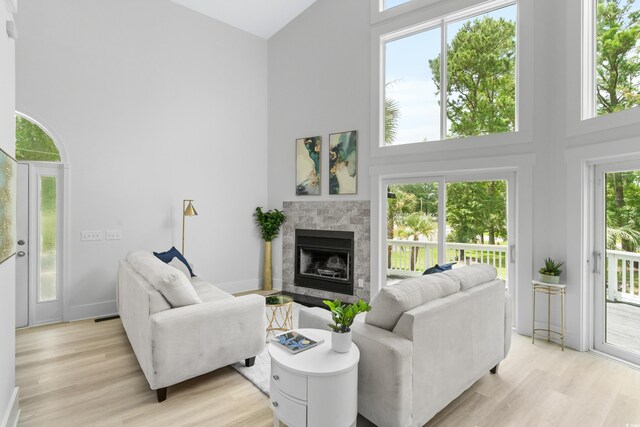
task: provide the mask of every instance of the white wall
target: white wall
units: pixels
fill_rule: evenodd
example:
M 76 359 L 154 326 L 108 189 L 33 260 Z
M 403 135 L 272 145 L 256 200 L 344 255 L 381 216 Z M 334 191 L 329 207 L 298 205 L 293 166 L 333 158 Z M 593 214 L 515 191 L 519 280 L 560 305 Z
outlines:
M 66 301 L 69 305 L 66 315 L 68 320 L 114 313 L 117 264 L 130 249 L 164 250 L 181 244 L 181 199 L 192 198 L 200 216 L 188 218 L 186 256 L 195 266 L 196 273 L 228 290 L 258 288 L 260 243 L 251 215 L 256 206 L 266 204 L 267 42 L 165 0 L 29 0 L 24 3 L 19 17 L 20 37 L 17 44 L 17 110 L 39 121 L 53 133 L 66 150 L 70 167 L 70 246 Z M 122 230 L 122 241 L 80 242 L 81 230 Z
M 282 202 L 288 200 L 312 201 L 316 200 L 369 200 L 369 181 L 368 177 L 370 144 L 369 113 L 369 97 L 370 91 L 369 10 L 368 1 L 347 1 L 323 0 L 315 3 L 281 31 L 269 39 L 269 120 L 268 179 L 270 208 L 282 209 Z M 358 130 L 358 195 L 329 195 L 328 152 L 328 134 L 348 130 Z M 295 197 L 295 139 L 318 135 L 322 136 L 321 169 L 321 196 Z M 274 286 L 281 287 L 282 275 L 282 260 L 281 239 L 277 238 L 273 245 Z
M 580 0 L 570 0 L 563 9 L 553 0 L 520 0 L 521 27 L 527 29 L 523 42 L 528 50 L 521 72 L 527 76 L 526 85 L 520 88 L 520 107 L 527 112 L 521 119 L 521 128 L 527 131 L 513 137 L 518 143 L 500 144 L 505 136 L 483 137 L 478 149 L 469 140 L 435 149 L 426 146 L 395 150 L 392 155 L 378 157 L 369 155 L 374 144 L 369 113 L 372 96 L 369 85 L 376 66 L 371 60 L 371 34 L 389 23 L 369 25 L 369 1 L 326 0 L 317 2 L 269 41 L 269 206 L 279 208 L 284 200 L 338 199 L 328 195 L 326 169 L 323 169 L 323 197 L 296 197 L 294 190 L 294 138 L 319 134 L 325 138 L 334 130 L 357 128 L 361 132 L 359 184 L 369 182 L 369 165 L 375 173 L 382 169 L 399 174 L 410 166 L 414 170 L 422 165 L 422 172 L 428 173 L 430 165 L 439 163 L 450 165 L 450 170 L 467 170 L 474 161 L 480 169 L 484 158 L 491 159 L 492 166 L 518 169 L 518 159 L 535 159 L 532 176 L 519 183 L 532 198 L 522 204 L 530 208 L 518 211 L 520 233 L 519 255 L 527 258 L 527 269 L 518 273 L 517 289 L 518 331 L 527 335 L 531 329 L 531 280 L 546 256 L 568 261 L 563 277 L 569 284 L 567 300 L 567 332 L 569 346 L 586 349 L 583 301 L 586 293 L 590 292 L 588 278 L 581 275 L 586 261 L 580 255 L 581 213 L 579 209 L 582 190 L 577 172 L 568 172 L 565 151 L 571 164 L 572 148 L 598 143 L 605 149 L 614 146 L 616 140 L 639 134 L 638 111 L 627 121 L 614 117 L 581 122 L 575 112 L 581 96 L 575 87 L 580 81 Z M 445 11 L 476 4 L 478 0 L 443 0 L 416 13 L 436 17 Z M 376 189 L 360 185 L 357 198 L 371 200 Z M 524 177 L 532 171 L 523 167 L 518 176 Z M 546 307 L 540 307 L 539 319 L 543 319 Z M 551 321 L 557 325 L 560 319 L 556 316 Z M 282 260 L 277 253 L 274 265 Z M 372 240 L 376 231 L 372 220 Z
M 2 295 L 0 299 L 0 426 L 12 421 L 8 418 L 17 414 L 11 415 L 11 411 L 17 397 L 15 383 L 15 256 L 0 264 L 0 291 Z M 5 21 L 13 19 L 2 1 L 0 5 L 0 148 L 15 157 L 15 123 L 14 119 L 15 99 L 15 42 L 8 37 L 5 30 Z

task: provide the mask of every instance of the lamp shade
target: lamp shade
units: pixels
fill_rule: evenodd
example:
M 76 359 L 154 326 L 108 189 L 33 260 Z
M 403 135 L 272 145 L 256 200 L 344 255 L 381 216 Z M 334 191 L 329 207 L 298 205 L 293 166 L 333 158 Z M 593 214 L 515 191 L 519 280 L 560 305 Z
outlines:
M 198 214 L 194 207 L 192 203 L 192 200 L 188 200 L 188 203 L 183 213 L 184 216 L 197 216 Z

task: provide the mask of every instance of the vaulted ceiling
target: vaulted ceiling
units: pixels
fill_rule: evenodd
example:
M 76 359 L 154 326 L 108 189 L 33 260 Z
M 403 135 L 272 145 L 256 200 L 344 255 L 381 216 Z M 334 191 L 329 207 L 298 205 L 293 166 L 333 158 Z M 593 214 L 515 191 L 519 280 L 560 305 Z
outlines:
M 276 33 L 316 1 L 317 0 L 171 0 L 174 2 L 220 21 L 263 38 L 267 39 Z

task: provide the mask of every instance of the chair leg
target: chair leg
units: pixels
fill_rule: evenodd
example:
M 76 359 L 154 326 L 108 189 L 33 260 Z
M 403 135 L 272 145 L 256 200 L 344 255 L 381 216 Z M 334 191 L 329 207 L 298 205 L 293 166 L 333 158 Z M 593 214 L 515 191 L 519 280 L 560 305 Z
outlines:
M 499 366 L 499 362 L 497 365 L 490 369 L 490 373 L 492 374 L 496 374 L 498 372 Z
M 246 367 L 252 367 L 255 363 L 256 356 L 255 358 L 255 356 L 250 358 L 245 359 L 245 363 Z
M 165 387 L 156 390 L 158 403 L 165 401 L 167 397 L 167 387 Z

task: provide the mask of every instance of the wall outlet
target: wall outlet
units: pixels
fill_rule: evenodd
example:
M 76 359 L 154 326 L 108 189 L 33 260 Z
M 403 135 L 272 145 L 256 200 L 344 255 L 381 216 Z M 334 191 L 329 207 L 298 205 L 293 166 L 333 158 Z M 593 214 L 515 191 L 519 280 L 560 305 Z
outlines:
M 103 240 L 103 232 L 101 231 L 82 231 L 81 234 L 81 241 L 98 241 Z
M 122 234 L 121 230 L 106 230 L 105 233 L 105 240 L 121 240 L 122 238 Z
M 364 288 L 364 280 L 361 278 L 359 278 L 357 282 L 357 287 L 360 288 Z

